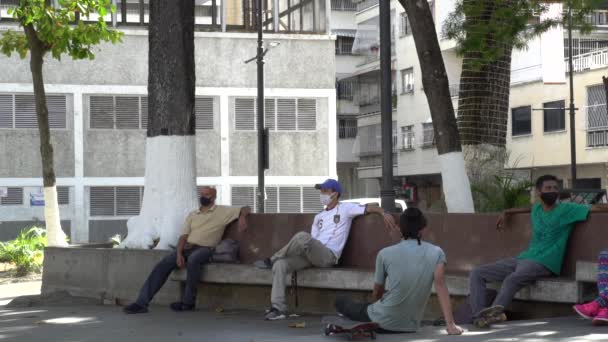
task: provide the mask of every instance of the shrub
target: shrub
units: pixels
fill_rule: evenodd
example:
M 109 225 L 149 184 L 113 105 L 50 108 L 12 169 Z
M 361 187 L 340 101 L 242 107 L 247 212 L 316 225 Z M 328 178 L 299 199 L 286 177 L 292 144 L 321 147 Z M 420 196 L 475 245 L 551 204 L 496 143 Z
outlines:
M 33 271 L 38 272 L 41 270 L 43 258 L 43 252 L 47 242 L 46 236 L 46 232 L 43 228 L 34 227 L 22 231 L 16 239 L 6 242 L 0 242 L 0 261 L 12 263 L 17 267 L 17 274 L 21 276 Z

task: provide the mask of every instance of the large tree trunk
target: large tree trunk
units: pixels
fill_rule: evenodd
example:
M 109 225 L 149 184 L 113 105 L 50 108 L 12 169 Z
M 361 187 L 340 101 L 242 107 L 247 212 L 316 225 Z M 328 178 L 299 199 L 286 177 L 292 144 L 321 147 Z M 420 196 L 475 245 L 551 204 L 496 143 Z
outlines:
M 121 246 L 132 248 L 151 248 L 154 240 L 159 239 L 157 248 L 164 249 L 176 244 L 184 221 L 188 213 L 196 208 L 198 203 L 196 189 L 195 121 L 194 107 L 195 95 L 194 28 L 194 0 L 177 1 L 150 0 L 148 97 L 149 108 L 146 149 L 145 191 L 140 215 L 128 220 L 128 236 Z
M 399 0 L 406 12 L 409 19 L 421 68 L 422 80 L 433 123 L 441 170 L 444 195 L 448 212 L 474 212 L 473 202 L 469 180 L 465 171 L 465 167 L 457 124 L 449 90 L 449 83 L 431 12 L 426 0 Z
M 56 179 L 54 171 L 53 148 L 50 139 L 50 134 L 48 112 L 42 69 L 43 65 L 43 60 L 46 49 L 44 45 L 38 38 L 32 25 L 26 25 L 24 29 L 30 45 L 30 68 L 32 75 L 35 100 L 35 104 L 40 140 L 40 147 L 43 176 L 44 197 L 45 205 L 44 211 L 47 236 L 47 245 L 52 246 L 63 246 L 67 245 L 66 235 L 61 228 L 56 186 Z
M 499 174 L 503 171 L 507 156 L 506 149 L 506 139 L 509 103 L 512 45 L 496 42 L 492 36 L 487 36 L 484 43 L 490 48 L 499 47 L 500 54 L 490 59 L 478 52 L 464 52 L 460 86 L 458 112 L 458 122 L 469 178 L 474 185 L 484 181 L 488 177 Z M 476 17 L 470 16 L 465 19 L 465 27 L 471 27 L 488 24 L 492 20 L 493 14 L 510 5 L 510 1 L 485 1 L 486 7 L 482 15 Z M 503 8 L 495 7 L 502 4 Z

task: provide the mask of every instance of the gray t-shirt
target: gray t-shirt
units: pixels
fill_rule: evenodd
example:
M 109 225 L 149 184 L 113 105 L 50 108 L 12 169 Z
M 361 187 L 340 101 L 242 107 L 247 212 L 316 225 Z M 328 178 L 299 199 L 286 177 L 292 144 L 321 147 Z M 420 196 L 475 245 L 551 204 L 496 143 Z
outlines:
M 375 274 L 375 283 L 385 285 L 385 292 L 380 300 L 368 306 L 367 311 L 371 320 L 378 323 L 384 329 L 395 331 L 413 332 L 418 330 L 429 298 L 434 277 L 434 272 L 438 264 L 446 262 L 445 253 L 437 246 L 423 241 L 419 246 L 417 240 L 408 239 L 389 247 L 382 249 L 377 256 Z

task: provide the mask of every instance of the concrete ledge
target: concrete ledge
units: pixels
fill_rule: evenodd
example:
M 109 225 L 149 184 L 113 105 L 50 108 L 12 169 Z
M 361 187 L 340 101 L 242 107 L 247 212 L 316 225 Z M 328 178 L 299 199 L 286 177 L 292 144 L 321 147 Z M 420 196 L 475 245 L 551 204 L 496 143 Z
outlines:
M 312 268 L 298 271 L 298 287 L 340 290 L 371 291 L 373 287 L 373 272 L 364 270 L 341 268 Z M 258 269 L 250 265 L 213 263 L 205 265 L 200 281 L 204 283 L 225 284 L 260 285 L 272 285 L 272 271 Z M 520 300 L 559 303 L 579 303 L 579 285 L 577 281 L 563 278 L 544 278 L 518 292 L 515 298 Z M 456 296 L 467 296 L 469 292 L 468 277 L 463 275 L 447 275 L 446 281 L 450 294 Z M 179 270 L 172 274 L 171 279 L 175 281 L 186 281 L 186 270 Z M 487 287 L 499 290 L 501 283 L 493 283 Z M 289 275 L 286 280 L 286 284 L 291 284 L 291 278 Z
M 597 282 L 597 272 L 598 266 L 597 262 L 577 261 L 576 264 L 576 271 L 575 276 L 577 281 L 582 282 Z

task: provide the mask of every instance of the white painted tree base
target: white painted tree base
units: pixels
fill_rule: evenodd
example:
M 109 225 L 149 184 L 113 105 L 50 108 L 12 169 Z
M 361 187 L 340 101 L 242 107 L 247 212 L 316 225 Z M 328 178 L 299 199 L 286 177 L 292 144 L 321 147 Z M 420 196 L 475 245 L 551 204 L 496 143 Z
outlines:
M 68 245 L 67 236 L 61 228 L 56 186 L 44 187 L 44 210 L 47 241 L 47 246 L 60 247 L 64 247 Z
M 449 213 L 474 213 L 474 206 L 470 183 L 466 171 L 464 159 L 462 152 L 452 152 L 439 155 L 439 159 L 442 177 L 443 189 L 447 209 Z
M 198 207 L 198 198 L 196 188 L 196 171 L 195 136 L 158 136 L 146 139 L 146 162 L 143 203 L 139 216 L 132 217 L 127 221 L 128 236 L 118 247 L 147 249 L 152 247 L 154 239 L 160 239 L 156 249 L 167 249 L 171 246 L 175 246 L 180 235 L 187 214 Z

